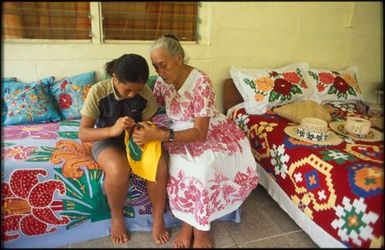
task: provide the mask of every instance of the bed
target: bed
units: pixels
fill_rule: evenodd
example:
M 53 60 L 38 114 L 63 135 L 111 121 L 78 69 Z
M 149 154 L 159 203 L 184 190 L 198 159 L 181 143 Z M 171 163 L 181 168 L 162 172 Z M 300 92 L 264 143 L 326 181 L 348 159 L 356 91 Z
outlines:
M 13 123 L 17 119 L 34 117 L 36 122 L 28 121 L 28 124 L 8 125 L 3 123 L 2 130 L 2 184 L 1 196 L 2 246 L 6 248 L 48 248 L 61 247 L 74 243 L 110 235 L 110 213 L 106 197 L 103 188 L 103 172 L 91 156 L 92 143 L 82 143 L 78 138 L 79 124 L 79 112 L 86 89 L 94 82 L 94 72 L 87 73 L 60 81 L 57 85 L 59 107 L 65 108 L 59 117 L 48 95 L 55 94 L 55 88 L 48 92 L 45 82 L 54 83 L 52 77 L 33 83 L 16 82 L 16 78 L 3 79 L 3 83 L 10 81 L 2 88 L 5 107 L 2 105 L 2 122 L 9 120 Z M 128 231 L 152 231 L 152 209 L 143 179 L 130 174 L 130 185 L 124 209 L 126 223 Z M 178 225 L 181 223 L 172 214 L 167 204 L 164 216 L 167 229 Z M 224 216 L 220 220 L 240 222 L 240 212 L 238 210 L 228 215 Z M 57 121 L 47 121 L 53 118 Z M 39 111 L 44 109 L 45 113 Z
M 245 94 L 241 94 L 232 77 L 225 80 L 223 84 L 223 107 L 225 112 L 245 133 L 249 139 L 256 162 L 261 184 L 279 205 L 312 239 L 320 247 L 346 248 L 361 247 L 365 248 L 372 247 L 378 248 L 383 246 L 384 225 L 383 186 L 383 141 L 375 142 L 366 142 L 354 141 L 344 136 L 341 144 L 333 146 L 320 146 L 300 141 L 290 137 L 284 131 L 285 127 L 293 124 L 289 120 L 278 115 L 271 108 L 260 114 L 249 114 L 245 107 Z M 331 102 L 325 105 L 331 112 L 331 121 L 340 120 L 353 113 L 358 114 L 358 108 L 354 102 L 345 102 Z
M 5 247 L 55 247 L 90 239 L 109 235 L 110 215 L 107 200 L 102 188 L 103 174 L 99 166 L 93 159 L 91 155 L 91 143 L 81 143 L 78 137 L 79 120 L 73 120 L 31 125 L 8 126 L 3 128 L 3 147 L 2 156 L 3 160 L 2 179 L 2 238 Z M 151 204 L 146 193 L 144 181 L 131 174 L 129 192 L 125 207 L 125 213 L 127 225 L 130 231 L 147 231 L 151 230 L 152 221 L 151 216 Z M 177 222 L 168 211 L 165 215 L 166 223 L 168 227 L 176 225 Z

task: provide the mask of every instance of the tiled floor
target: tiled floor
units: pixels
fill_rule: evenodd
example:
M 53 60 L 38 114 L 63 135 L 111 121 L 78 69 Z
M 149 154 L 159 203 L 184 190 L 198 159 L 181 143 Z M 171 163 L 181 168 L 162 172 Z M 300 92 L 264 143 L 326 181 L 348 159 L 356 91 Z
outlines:
M 212 225 L 211 234 L 215 248 L 276 248 L 280 247 L 289 248 L 319 248 L 278 205 L 267 193 L 263 187 L 259 185 L 248 198 L 242 206 L 241 215 L 241 223 L 215 221 Z M 65 248 L 172 248 L 172 242 L 176 233 L 180 228 L 171 228 L 171 239 L 167 244 L 158 246 L 153 243 L 150 232 L 131 232 L 130 239 L 127 243 L 120 245 L 113 245 L 108 237 L 101 238 L 80 243 L 63 246 Z

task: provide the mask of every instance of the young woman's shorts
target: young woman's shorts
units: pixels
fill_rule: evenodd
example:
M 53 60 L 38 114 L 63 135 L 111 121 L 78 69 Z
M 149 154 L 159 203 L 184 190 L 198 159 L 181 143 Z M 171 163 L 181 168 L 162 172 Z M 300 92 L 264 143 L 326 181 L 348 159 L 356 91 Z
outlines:
M 96 162 L 100 153 L 101 152 L 105 149 L 109 147 L 115 147 L 125 153 L 126 151 L 124 143 L 119 137 L 119 139 L 115 138 L 109 138 L 104 140 L 98 141 L 97 142 L 93 144 L 92 152 L 93 158 L 94 158 Z

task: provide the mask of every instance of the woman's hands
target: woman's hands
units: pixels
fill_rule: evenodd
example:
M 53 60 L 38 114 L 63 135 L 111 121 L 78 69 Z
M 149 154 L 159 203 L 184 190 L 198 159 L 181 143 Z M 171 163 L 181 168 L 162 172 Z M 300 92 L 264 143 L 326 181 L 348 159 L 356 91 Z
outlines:
M 133 137 L 133 141 L 139 145 L 143 146 L 145 144 L 151 141 L 162 140 L 162 134 L 167 132 L 160 129 L 156 127 L 154 127 L 150 125 L 145 122 L 139 122 L 138 124 L 142 126 L 142 128 L 135 128 L 132 137 Z
M 210 118 L 211 117 L 195 117 L 194 126 L 195 127 L 175 132 L 175 136 L 174 143 L 184 143 L 182 144 L 192 143 L 205 140 L 207 136 Z M 133 135 L 132 135 L 134 142 L 141 146 L 148 142 L 153 141 L 168 141 L 169 135 L 169 131 L 165 130 L 155 127 L 153 127 L 145 122 L 138 122 L 144 128 L 140 129 L 134 129 Z
M 119 136 L 126 128 L 135 126 L 136 122 L 130 117 L 126 116 L 127 117 L 122 117 L 118 118 L 118 119 L 112 127 L 110 127 L 110 136 L 113 137 Z

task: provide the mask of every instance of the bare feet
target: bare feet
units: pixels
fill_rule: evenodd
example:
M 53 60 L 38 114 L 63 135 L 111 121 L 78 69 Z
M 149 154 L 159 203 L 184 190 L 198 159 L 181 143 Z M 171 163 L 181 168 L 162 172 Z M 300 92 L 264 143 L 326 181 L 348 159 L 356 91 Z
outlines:
M 186 223 L 183 223 L 181 229 L 181 231 L 177 233 L 175 239 L 173 243 L 174 248 L 190 248 L 191 244 L 192 236 L 192 226 Z
M 128 241 L 128 233 L 125 226 L 124 216 L 122 215 L 121 217 L 117 218 L 112 218 L 111 221 L 111 239 L 114 245 L 115 244 L 121 244 Z
M 193 231 L 194 239 L 193 244 L 193 248 L 212 248 L 212 243 L 209 235 L 209 231 L 201 231 L 194 228 Z
M 158 221 L 154 219 L 154 222 L 152 231 L 152 235 L 153 239 L 156 244 L 165 244 L 169 239 L 169 232 L 166 230 L 164 221 L 162 216 L 162 219 L 159 220 L 159 223 Z

